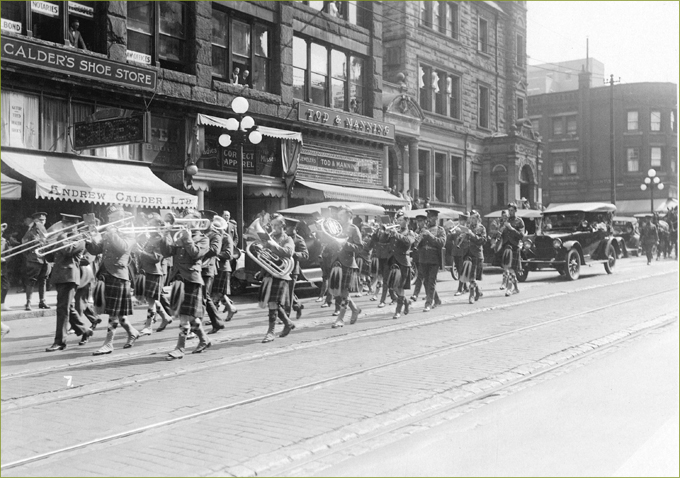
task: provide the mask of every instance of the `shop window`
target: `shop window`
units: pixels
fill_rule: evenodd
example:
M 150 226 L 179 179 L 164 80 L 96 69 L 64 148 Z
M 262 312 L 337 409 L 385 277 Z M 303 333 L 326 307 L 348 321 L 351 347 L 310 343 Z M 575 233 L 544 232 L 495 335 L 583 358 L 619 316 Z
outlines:
M 497 207 L 502 208 L 506 206 L 506 182 L 495 182 L 495 198 L 496 202 L 495 203 Z
M 570 175 L 574 175 L 578 174 L 578 170 L 577 161 L 576 159 L 572 159 L 568 160 L 568 167 L 569 173 Z
M 627 114 L 627 131 L 636 131 L 639 129 L 638 116 L 638 112 L 636 111 L 628 111 Z
M 39 149 L 39 123 L 40 119 L 39 114 L 39 97 L 37 96 L 2 90 L 1 97 L 2 146 L 32 149 Z
M 639 172 L 639 148 L 627 148 L 626 152 L 627 158 L 627 172 Z
M 461 169 L 462 158 L 457 156 L 451 156 L 451 167 L 450 186 L 451 184 L 449 203 L 461 203 L 461 192 L 460 185 Z
M 185 2 L 175 1 L 160 1 L 156 2 L 144 1 L 127 1 L 127 8 L 128 20 L 127 25 L 128 33 L 127 56 L 129 60 L 147 64 L 159 65 L 163 68 L 179 71 L 186 71 L 188 63 L 187 50 L 186 46 L 188 25 L 187 20 L 187 6 Z
M 333 108 L 345 109 L 345 95 L 347 83 L 347 54 L 337 50 L 331 50 L 331 100 Z
M 48 97 L 44 97 L 42 105 L 41 145 L 42 150 L 53 152 L 66 152 L 68 139 L 68 104 L 65 100 L 55 99 Z
M 553 175 L 557 176 L 565 174 L 564 173 L 564 164 L 562 160 L 555 160 L 553 164 Z
M 435 153 L 435 164 L 434 187 L 434 201 L 445 201 L 446 197 L 444 189 L 444 174 L 446 159 L 446 154 L 442 153 Z
M 651 147 L 650 162 L 650 166 L 654 168 L 661 168 L 662 164 L 662 148 L 658 147 Z
M 661 130 L 661 112 L 658 110 L 653 110 L 651 111 L 650 120 L 650 130 L 654 132 L 662 131 Z
M 271 28 L 262 23 L 231 18 L 227 12 L 214 7 L 212 13 L 212 66 L 213 76 L 221 78 L 234 84 L 242 84 L 261 91 L 270 91 L 271 62 L 270 49 Z
M 478 18 L 478 51 L 485 54 L 488 54 L 488 24 L 486 20 L 482 18 Z
M 489 88 L 479 85 L 478 90 L 478 125 L 483 128 L 489 128 L 489 112 L 490 108 L 489 101 Z

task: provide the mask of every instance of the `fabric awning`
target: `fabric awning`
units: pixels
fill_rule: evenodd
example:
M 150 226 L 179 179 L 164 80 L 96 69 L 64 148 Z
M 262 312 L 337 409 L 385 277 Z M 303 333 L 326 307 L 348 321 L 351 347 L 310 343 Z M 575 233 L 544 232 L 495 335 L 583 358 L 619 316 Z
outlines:
M 21 199 L 21 182 L 0 173 L 1 177 L 1 188 L 0 195 L 2 199 L 17 200 Z
M 638 213 L 647 213 L 651 211 L 651 199 L 641 199 L 639 200 L 617 200 L 616 204 L 617 208 L 617 214 L 625 216 L 629 216 Z M 670 208 L 678 205 L 677 199 L 667 198 L 654 198 L 654 208 L 655 212 L 664 213 Z
M 302 143 L 302 133 L 285 130 L 277 128 L 262 126 L 258 126 L 257 129 L 262 135 L 278 139 L 293 140 Z M 227 119 L 198 113 L 197 122 L 199 126 L 211 126 L 221 128 L 227 130 L 226 125 Z
M 345 200 L 359 202 L 365 202 L 382 206 L 388 205 L 391 206 L 406 206 L 409 202 L 402 198 L 397 197 L 385 191 L 376 189 L 358 188 L 333 185 L 308 181 L 298 180 L 297 183 L 305 187 L 319 191 L 323 193 L 325 199 Z
M 173 188 L 154 175 L 147 165 L 121 164 L 91 160 L 82 160 L 58 156 L 8 152 L 2 152 L 2 163 L 27 178 L 36 182 L 36 198 L 42 198 L 66 200 L 104 204 L 121 204 L 154 208 L 191 208 L 197 206 L 197 197 Z

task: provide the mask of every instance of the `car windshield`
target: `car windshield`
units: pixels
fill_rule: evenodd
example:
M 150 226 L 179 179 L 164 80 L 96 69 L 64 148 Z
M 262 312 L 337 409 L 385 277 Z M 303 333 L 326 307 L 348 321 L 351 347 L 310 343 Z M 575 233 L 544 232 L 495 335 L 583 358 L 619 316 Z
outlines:
M 552 230 L 573 230 L 577 229 L 583 220 L 584 216 L 584 212 L 577 211 L 575 212 L 545 214 L 543 218 L 543 231 L 548 232 Z
M 633 226 L 630 222 L 622 221 L 615 221 L 612 223 L 614 234 L 620 235 L 623 234 L 627 234 L 633 232 Z

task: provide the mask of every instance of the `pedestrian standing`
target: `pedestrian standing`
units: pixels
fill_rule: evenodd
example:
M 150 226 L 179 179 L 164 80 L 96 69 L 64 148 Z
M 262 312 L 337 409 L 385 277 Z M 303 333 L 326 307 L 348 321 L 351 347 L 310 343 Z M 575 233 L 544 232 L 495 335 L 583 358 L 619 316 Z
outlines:
M 644 222 L 642 227 L 640 230 L 640 238 L 641 246 L 647 258 L 647 265 L 650 265 L 653 257 L 653 252 L 654 246 L 658 245 L 659 241 L 659 237 L 656 225 L 653 224 L 651 215 L 649 215 L 644 218 Z
M 522 220 L 516 216 L 517 208 L 516 203 L 509 203 L 507 208 L 508 212 L 508 217 L 501 229 L 501 235 L 503 255 L 503 266 L 507 273 L 507 287 L 505 295 L 509 296 L 513 294 L 519 293 L 517 275 L 520 271 L 521 263 L 519 244 L 524 235 L 524 224 Z

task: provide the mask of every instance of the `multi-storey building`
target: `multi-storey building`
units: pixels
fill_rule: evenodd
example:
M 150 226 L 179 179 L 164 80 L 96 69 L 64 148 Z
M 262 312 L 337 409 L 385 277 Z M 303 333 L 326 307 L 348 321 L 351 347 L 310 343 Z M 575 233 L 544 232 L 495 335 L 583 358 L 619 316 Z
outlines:
M 541 201 L 541 160 L 540 141 L 526 118 L 527 77 L 526 62 L 526 2 L 465 2 L 423 1 L 419 2 L 387 2 L 383 3 L 384 84 L 383 99 L 386 120 L 396 127 L 396 144 L 389 147 L 387 183 L 433 205 L 461 209 L 477 208 L 485 212 L 505 207 L 508 202 L 525 198 L 534 206 Z
M 614 170 L 616 203 L 619 214 L 632 214 L 650 211 L 650 190 L 642 191 L 640 187 L 650 168 L 654 168 L 665 187 L 662 191 L 656 190 L 655 209 L 663 211 L 670 205 L 677 204 L 677 127 L 677 85 L 670 83 L 646 83 L 618 84 L 591 88 L 590 73 L 586 71 L 579 74 L 580 81 L 578 90 L 530 96 L 529 101 L 529 113 L 532 123 L 538 127 L 544 143 L 543 204 L 589 201 L 610 201 L 612 184 L 610 147 L 611 139 L 610 116 L 613 108 L 614 128 Z

